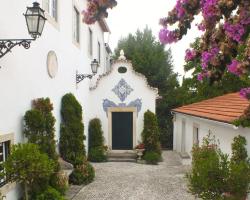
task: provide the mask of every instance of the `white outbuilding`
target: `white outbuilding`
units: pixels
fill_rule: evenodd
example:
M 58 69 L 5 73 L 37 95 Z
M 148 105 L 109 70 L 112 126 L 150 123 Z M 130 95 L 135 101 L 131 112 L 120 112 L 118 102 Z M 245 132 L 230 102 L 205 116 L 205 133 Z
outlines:
M 250 155 L 250 128 L 235 127 L 232 122 L 242 116 L 249 105 L 249 103 L 245 98 L 240 97 L 239 93 L 233 93 L 225 95 L 206 100 L 196 103 L 177 108 L 173 110 L 174 118 L 174 126 L 173 149 L 179 153 L 183 159 L 183 164 L 190 164 L 191 160 L 191 151 L 194 144 L 201 144 L 203 138 L 209 134 L 214 135 L 217 140 L 219 140 L 221 150 L 225 153 L 231 155 L 231 145 L 233 141 L 233 138 L 239 135 L 244 136 L 247 140 L 247 150 Z

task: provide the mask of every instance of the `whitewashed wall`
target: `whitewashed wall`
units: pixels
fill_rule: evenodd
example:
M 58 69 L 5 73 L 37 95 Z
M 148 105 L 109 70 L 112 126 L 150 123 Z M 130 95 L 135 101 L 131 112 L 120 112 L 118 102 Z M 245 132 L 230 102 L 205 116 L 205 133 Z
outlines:
M 156 98 L 158 97 L 158 93 L 156 89 L 151 88 L 148 85 L 145 77 L 133 71 L 132 66 L 129 62 L 123 61 L 116 61 L 111 68 L 111 72 L 105 76 L 104 76 L 97 82 L 94 81 L 92 87 L 96 89 L 91 89 L 90 96 L 90 101 L 92 102 L 91 111 L 88 116 L 90 120 L 91 119 L 96 117 L 101 119 L 106 144 L 108 144 L 108 118 L 103 108 L 103 100 L 107 99 L 113 102 L 117 105 L 120 103 L 125 103 L 127 106 L 131 102 L 137 99 L 141 99 L 142 103 L 142 107 L 138 115 L 136 122 L 136 143 L 141 140 L 141 133 L 143 129 L 143 123 L 144 113 L 149 110 L 155 113 L 155 109 Z M 112 90 L 118 83 L 123 78 L 126 82 L 133 90 L 127 97 L 124 102 L 122 102 L 118 97 Z M 127 73 L 119 73 L 118 68 L 122 66 L 127 67 Z
M 31 43 L 31 48 L 26 50 L 22 47 L 16 47 L 9 53 L 0 59 L 0 134 L 14 133 L 15 143 L 22 142 L 24 138 L 22 132 L 24 113 L 31 108 L 31 100 L 42 97 L 49 97 L 54 105 L 54 109 L 53 113 L 56 118 L 56 139 L 59 140 L 60 122 L 60 115 L 61 99 L 64 94 L 70 92 L 74 94 L 83 106 L 85 129 L 85 134 L 87 132 L 88 116 L 91 111 L 91 102 L 89 94 L 89 86 L 90 80 L 86 79 L 79 84 L 77 90 L 75 81 L 76 69 L 81 73 L 91 73 L 90 63 L 94 58 L 98 58 L 97 54 L 97 41 L 101 42 L 101 66 L 98 73 L 103 73 L 105 68 L 105 51 L 103 33 L 98 23 L 90 26 L 81 23 L 80 28 L 80 45 L 75 45 L 73 41 L 72 22 L 73 7 L 74 5 L 81 11 L 86 7 L 86 0 L 59 0 L 58 22 L 56 25 L 51 21 L 46 22 L 42 37 Z M 11 38 L 30 38 L 27 32 L 26 23 L 23 14 L 26 10 L 26 6 L 32 6 L 33 0 L 1 0 L 0 5 L 0 39 Z M 58 72 L 55 78 L 50 78 L 47 71 L 47 53 L 52 50 L 55 51 L 58 61 Z M 88 52 L 88 30 L 89 26 L 93 32 L 93 56 L 91 57 Z M 14 200 L 18 198 L 17 190 L 11 190 L 7 195 L 7 200 Z M 39 1 L 42 7 L 42 0 Z
M 185 120 L 186 124 L 185 136 L 185 147 L 186 153 L 188 153 L 191 157 L 191 152 L 193 144 L 193 127 L 198 125 L 199 129 L 199 139 L 200 145 L 202 142 L 202 138 L 208 135 L 210 131 L 213 136 L 214 134 L 217 140 L 218 138 L 222 152 L 226 153 L 230 155 L 231 153 L 231 145 L 235 136 L 241 135 L 245 137 L 246 137 L 248 143 L 247 146 L 248 153 L 250 156 L 250 129 L 248 128 L 240 128 L 242 127 L 237 128 L 232 125 L 210 120 L 200 118 L 182 114 L 178 113 L 174 114 L 176 115 L 174 123 L 174 137 L 173 144 L 174 150 L 178 151 L 176 152 L 181 152 L 181 148 L 182 126 L 182 120 Z

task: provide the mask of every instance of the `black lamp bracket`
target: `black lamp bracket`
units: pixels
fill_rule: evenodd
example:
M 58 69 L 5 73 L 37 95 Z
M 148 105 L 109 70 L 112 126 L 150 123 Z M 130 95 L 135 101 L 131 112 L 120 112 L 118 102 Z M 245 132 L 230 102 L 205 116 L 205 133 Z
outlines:
M 92 79 L 92 77 L 96 74 L 78 74 L 78 71 L 76 71 L 76 84 L 80 83 L 80 82 L 86 78 Z
M 32 39 L 3 39 L 5 40 L 1 39 L 0 42 L 0 58 L 1 58 L 6 54 L 12 51 L 10 50 L 16 46 L 22 46 L 26 49 L 29 49 L 30 47 L 31 42 L 35 40 L 36 38 Z

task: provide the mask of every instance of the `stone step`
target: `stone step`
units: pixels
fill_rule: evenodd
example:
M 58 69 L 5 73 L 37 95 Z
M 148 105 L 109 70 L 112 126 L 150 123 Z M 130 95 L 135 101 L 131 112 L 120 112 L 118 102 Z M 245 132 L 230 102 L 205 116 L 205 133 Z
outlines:
M 107 161 L 110 162 L 136 162 L 136 159 L 134 158 L 108 158 Z
M 131 153 L 133 152 L 129 153 L 131 152 L 120 153 L 114 152 L 109 152 L 107 155 L 108 158 L 125 158 L 132 159 L 136 159 L 137 156 L 136 153 Z
M 110 151 L 109 153 L 108 151 L 107 157 L 109 162 L 136 162 L 137 154 L 133 151 Z

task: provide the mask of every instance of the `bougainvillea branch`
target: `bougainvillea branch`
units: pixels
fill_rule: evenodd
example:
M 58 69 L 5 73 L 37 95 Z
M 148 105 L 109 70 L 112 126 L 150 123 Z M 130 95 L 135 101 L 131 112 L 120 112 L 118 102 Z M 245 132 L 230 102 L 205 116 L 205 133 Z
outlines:
M 87 10 L 82 11 L 83 17 L 83 22 L 87 24 L 92 24 L 99 20 L 108 16 L 107 10 L 108 8 L 112 8 L 116 6 L 117 4 L 116 0 L 88 0 Z
M 179 40 L 186 34 L 190 28 L 195 16 L 200 14 L 202 17 L 202 21 L 197 26 L 199 30 L 203 31 L 200 41 L 200 47 L 198 51 L 193 49 L 188 49 L 186 52 L 185 62 L 189 62 L 196 59 L 200 59 L 203 71 L 198 77 L 199 81 L 207 78 L 212 82 L 220 80 L 225 72 L 228 71 L 238 76 L 245 76 L 250 74 L 250 1 L 248 0 L 178 0 L 172 11 L 169 12 L 167 17 L 160 19 L 160 24 L 164 27 L 160 30 L 159 37 L 160 41 L 164 44 L 170 44 Z M 177 25 L 177 28 L 171 30 L 171 25 Z

